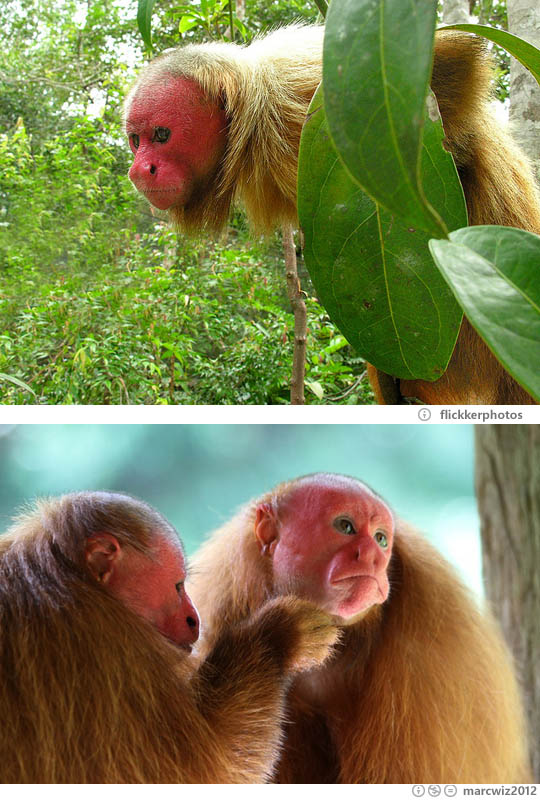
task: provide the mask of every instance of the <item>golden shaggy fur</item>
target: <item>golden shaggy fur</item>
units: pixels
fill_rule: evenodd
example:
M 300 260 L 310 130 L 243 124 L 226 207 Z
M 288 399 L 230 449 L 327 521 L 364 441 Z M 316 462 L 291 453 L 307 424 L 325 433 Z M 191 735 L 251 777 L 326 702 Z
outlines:
M 277 600 L 255 618 L 230 632 L 225 627 L 206 660 L 196 672 L 194 659 L 161 636 L 158 631 L 108 593 L 88 572 L 84 559 L 85 538 L 93 532 L 108 531 L 129 548 L 147 550 L 155 533 L 173 534 L 171 526 L 147 505 L 129 497 L 100 493 L 80 493 L 43 503 L 19 520 L 0 540 L 0 754 L 3 783 L 261 783 L 268 777 L 278 756 L 286 676 L 295 662 L 312 664 L 323 659 L 336 635 L 329 617 L 297 600 Z
M 390 597 L 384 605 L 373 607 L 361 621 L 343 628 L 340 645 L 332 661 L 296 679 L 288 694 L 288 728 L 280 762 L 273 780 L 277 783 L 475 783 L 524 782 L 530 780 L 523 714 L 512 663 L 496 623 L 478 608 L 449 565 L 421 536 L 399 523 L 390 564 Z M 279 508 L 280 501 L 294 486 L 294 481 L 251 503 L 213 536 L 195 557 L 190 592 L 205 622 L 204 647 L 210 649 L 225 619 L 229 624 L 260 608 L 273 594 L 271 560 L 260 554 L 253 530 L 257 504 L 268 501 Z

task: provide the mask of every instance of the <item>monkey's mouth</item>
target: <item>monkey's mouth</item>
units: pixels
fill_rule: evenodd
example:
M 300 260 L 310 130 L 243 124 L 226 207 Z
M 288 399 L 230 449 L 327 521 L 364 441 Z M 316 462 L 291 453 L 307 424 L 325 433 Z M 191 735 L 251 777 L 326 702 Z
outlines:
M 170 639 L 168 639 L 176 648 L 188 654 L 191 654 L 193 650 L 193 646 L 190 644 L 183 644 L 176 642 L 175 642 Z
M 175 187 L 159 188 L 138 189 L 153 206 L 162 211 L 165 211 L 174 207 L 183 207 L 185 200 L 183 188 Z
M 163 195 L 180 192 L 182 188 L 176 187 L 170 187 L 168 188 L 149 188 L 140 190 L 143 194 L 148 195 Z
M 375 576 L 366 574 L 353 574 L 340 577 L 331 578 L 330 583 L 333 586 L 340 587 L 344 585 L 350 586 L 361 580 L 369 580 L 373 581 L 382 595 L 382 591 L 379 582 Z
M 162 633 L 163 637 L 171 644 L 176 648 L 186 653 L 191 654 L 193 650 L 193 645 L 189 643 L 180 643 L 176 641 L 168 636 Z

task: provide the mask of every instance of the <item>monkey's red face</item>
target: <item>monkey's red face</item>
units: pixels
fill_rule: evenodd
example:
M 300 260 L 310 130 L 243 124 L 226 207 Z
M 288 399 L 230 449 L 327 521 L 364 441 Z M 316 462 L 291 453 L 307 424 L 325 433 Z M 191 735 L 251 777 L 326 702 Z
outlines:
M 366 488 L 356 483 L 344 480 L 330 484 L 313 483 L 302 485 L 293 492 L 277 525 L 277 537 L 267 546 L 272 557 L 276 591 L 283 593 L 292 593 L 312 600 L 330 613 L 347 620 L 386 600 L 389 590 L 387 571 L 393 543 L 394 523 L 391 511 Z
M 156 207 L 162 210 L 184 206 L 204 192 L 213 177 L 224 154 L 227 138 L 227 122 L 225 111 L 218 105 L 208 101 L 197 84 L 188 78 L 171 77 L 166 82 L 144 87 L 137 92 L 130 105 L 126 122 L 126 132 L 135 157 L 129 172 L 129 177 L 137 189 Z
M 184 587 L 186 574 L 183 554 L 180 546 L 161 538 L 152 556 L 131 552 L 123 552 L 115 562 L 115 568 L 108 581 L 108 589 L 132 610 L 151 623 L 160 633 L 173 642 L 186 649 L 191 649 L 191 645 L 199 638 L 199 616 Z

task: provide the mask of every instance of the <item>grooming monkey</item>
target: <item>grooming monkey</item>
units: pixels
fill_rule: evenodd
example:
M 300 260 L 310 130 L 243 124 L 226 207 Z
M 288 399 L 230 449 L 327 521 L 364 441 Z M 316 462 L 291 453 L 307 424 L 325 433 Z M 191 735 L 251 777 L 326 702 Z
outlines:
M 205 661 L 198 668 L 191 650 L 199 635 L 199 616 L 185 589 L 186 571 L 184 554 L 175 530 L 159 513 L 144 503 L 126 495 L 101 492 L 81 492 L 41 502 L 21 517 L 0 539 L 0 750 L 3 783 L 262 783 L 268 778 L 279 755 L 285 691 L 293 672 L 312 666 L 327 657 L 337 632 L 330 616 L 301 599 L 277 599 L 237 627 L 224 627 Z

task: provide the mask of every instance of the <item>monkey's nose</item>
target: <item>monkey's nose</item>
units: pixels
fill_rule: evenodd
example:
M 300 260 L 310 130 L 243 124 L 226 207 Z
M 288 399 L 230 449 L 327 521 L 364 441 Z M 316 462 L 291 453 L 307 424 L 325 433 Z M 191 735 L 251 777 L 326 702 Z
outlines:
M 148 184 L 150 177 L 157 177 L 157 165 L 149 161 L 141 159 L 136 159 L 131 166 L 128 175 L 130 179 L 140 191 L 144 191 L 144 189 Z
M 197 641 L 199 634 L 199 623 L 198 619 L 192 616 L 186 616 L 186 622 L 188 626 L 191 631 L 193 637 L 193 641 Z

